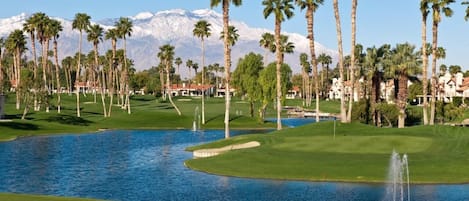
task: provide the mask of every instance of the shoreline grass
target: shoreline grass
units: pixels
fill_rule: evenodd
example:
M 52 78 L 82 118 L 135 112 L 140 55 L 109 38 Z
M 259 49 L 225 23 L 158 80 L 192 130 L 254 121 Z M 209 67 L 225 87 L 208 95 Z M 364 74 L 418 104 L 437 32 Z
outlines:
M 53 196 L 39 195 L 30 195 L 11 193 L 4 193 L 0 192 L 0 200 L 5 201 L 32 201 L 30 200 L 39 201 L 105 201 L 103 200 L 85 198 L 62 197 Z
M 109 129 L 150 129 L 154 130 L 159 129 L 192 129 L 195 108 L 200 106 L 200 100 L 196 99 L 191 99 L 186 102 L 187 97 L 182 98 L 186 101 L 176 101 L 183 115 L 178 116 L 170 104 L 166 102 L 162 102 L 158 99 L 152 96 L 133 96 L 131 102 L 132 114 L 128 114 L 117 106 L 113 106 L 112 116 L 107 118 L 103 118 L 101 102 L 93 103 L 93 96 L 81 97 L 82 102 L 88 104 L 82 104 L 81 117 L 76 117 L 75 96 L 62 95 L 62 113 L 58 114 L 53 104 L 48 114 L 43 109 L 38 112 L 32 111 L 26 116 L 26 120 L 20 120 L 23 110 L 15 110 L 14 94 L 10 94 L 7 98 L 5 109 L 5 117 L 10 121 L 0 121 L 0 141 L 9 141 L 26 136 L 86 133 Z M 233 129 L 269 129 L 274 128 L 275 124 L 267 122 L 262 124 L 255 118 L 248 117 L 249 109 L 246 104 L 232 103 L 232 107 L 230 127 Z M 202 125 L 202 129 L 224 129 L 224 111 L 224 100 L 217 98 L 210 98 L 205 102 L 211 107 L 206 107 L 206 117 L 207 123 Z M 51 99 L 50 102 L 55 104 L 55 99 Z M 237 115 L 235 111 L 243 111 L 241 113 Z
M 411 184 L 430 184 L 443 183 L 448 184 L 469 183 L 469 173 L 466 169 L 469 165 L 469 129 L 462 127 L 440 126 L 417 126 L 403 129 L 391 128 L 382 128 L 378 129 L 371 126 L 356 123 L 350 124 L 337 124 L 336 130 L 337 136 L 333 139 L 333 122 L 322 122 L 295 128 L 287 129 L 270 133 L 235 137 L 228 140 L 222 140 L 207 144 L 187 148 L 186 150 L 191 151 L 203 148 L 213 148 L 250 141 L 259 141 L 262 145 L 257 148 L 233 151 L 209 158 L 192 159 L 185 162 L 186 166 L 195 170 L 220 175 L 252 178 L 288 180 L 375 183 L 385 183 L 390 155 L 394 149 L 402 154 L 407 153 L 409 157 L 409 163 Z

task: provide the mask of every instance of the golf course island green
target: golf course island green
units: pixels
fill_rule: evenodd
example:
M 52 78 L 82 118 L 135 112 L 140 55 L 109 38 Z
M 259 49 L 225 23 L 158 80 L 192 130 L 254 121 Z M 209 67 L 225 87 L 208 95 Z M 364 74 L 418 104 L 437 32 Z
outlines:
M 346 124 L 336 123 L 334 137 L 334 121 L 311 124 L 295 128 L 291 128 L 264 134 L 245 135 L 198 146 L 186 148 L 190 151 L 221 147 L 255 141 L 262 143 L 259 147 L 229 151 L 213 157 L 192 159 L 185 162 L 186 166 L 195 170 L 221 175 L 254 178 L 290 180 L 323 181 L 356 182 L 385 182 L 391 154 L 394 150 L 399 153 L 407 153 L 409 166 L 411 183 L 469 183 L 469 133 L 469 129 L 464 127 L 444 126 L 416 126 L 402 129 L 394 128 L 378 128 L 358 123 Z

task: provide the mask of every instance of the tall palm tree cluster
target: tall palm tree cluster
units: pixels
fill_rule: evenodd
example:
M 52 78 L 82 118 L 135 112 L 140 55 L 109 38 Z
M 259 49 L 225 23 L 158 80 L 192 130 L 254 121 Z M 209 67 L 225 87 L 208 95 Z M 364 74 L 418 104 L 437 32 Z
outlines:
M 77 13 L 71 27 L 79 32 L 79 43 L 77 55 L 64 57 L 59 63 L 58 52 L 59 35 L 63 28 L 60 21 L 49 17 L 43 13 L 35 13 L 26 20 L 22 30 L 15 30 L 6 39 L 0 38 L 0 94 L 4 91 L 6 81 L 14 85 L 16 92 L 16 109 L 24 108 L 23 119 L 31 106 L 37 112 L 43 107 L 47 113 L 51 105 L 49 99 L 53 93 L 57 93 L 57 113 L 61 112 L 61 95 L 65 90 L 70 96 L 73 90 L 76 96 L 76 116 L 81 117 L 80 94 L 90 89 L 93 93 L 95 104 L 97 94 L 101 94 L 101 101 L 104 117 L 111 117 L 112 107 L 117 104 L 130 115 L 130 78 L 133 73 L 131 60 L 127 58 L 127 38 L 131 36 L 133 26 L 130 19 L 122 17 L 116 22 L 114 27 L 105 31 L 101 26 L 90 22 L 91 17 L 84 13 Z M 407 95 L 407 82 L 410 75 L 421 74 L 423 86 L 422 95 L 428 96 L 427 79 L 429 60 L 431 54 L 430 99 L 424 98 L 423 109 L 423 124 L 434 124 L 435 118 L 436 85 L 437 81 L 436 64 L 438 59 L 444 57 L 444 49 L 438 46 L 438 28 L 444 16 L 451 17 L 453 12 L 449 7 L 455 0 L 420 0 L 420 7 L 422 22 L 422 45 L 419 49 L 408 43 L 398 44 L 393 48 L 387 44 L 378 48 L 371 47 L 364 50 L 356 41 L 356 21 L 358 1 L 352 0 L 351 15 L 351 47 L 350 56 L 344 56 L 342 38 L 342 29 L 338 0 L 332 0 L 335 19 L 339 57 L 337 66 L 341 92 L 341 122 L 351 122 L 353 94 L 360 91 L 370 101 L 372 122 L 376 125 L 381 125 L 382 114 L 379 110 L 380 96 L 379 83 L 385 79 L 394 79 L 396 86 L 396 106 L 399 110 L 399 128 L 404 126 Z M 324 54 L 316 55 L 315 45 L 314 14 L 324 2 L 323 0 L 262 0 L 264 18 L 273 17 L 275 25 L 274 33 L 264 33 L 259 41 L 259 45 L 266 49 L 263 64 L 268 65 L 268 55 L 275 52 L 276 78 L 276 88 L 277 130 L 282 129 L 281 118 L 283 97 L 281 83 L 281 68 L 284 62 L 284 54 L 294 52 L 294 44 L 288 41 L 288 37 L 282 34 L 282 23 L 294 16 L 295 5 L 305 13 L 306 25 L 310 51 L 300 55 L 302 86 L 305 107 L 311 106 L 314 94 L 316 115 L 317 120 L 320 113 L 319 100 L 326 97 L 330 83 L 329 67 L 332 63 L 331 56 Z M 171 87 L 170 75 L 175 73 L 173 65 L 177 65 L 177 73 L 180 73 L 180 66 L 185 64 L 189 71 L 195 70 L 195 78 L 200 67 L 201 84 L 205 84 L 207 77 L 213 77 L 220 72 L 224 73 L 224 86 L 227 94 L 225 98 L 225 137 L 230 138 L 229 126 L 230 118 L 231 49 L 235 44 L 239 36 L 235 27 L 230 25 L 229 14 L 231 5 L 242 6 L 242 0 L 210 0 L 211 8 L 221 5 L 223 13 L 223 29 L 220 37 L 224 45 L 224 66 L 217 64 L 205 65 L 205 40 L 212 35 L 211 24 L 202 19 L 194 25 L 193 36 L 201 40 L 201 66 L 189 58 L 185 63 L 180 57 L 175 58 L 175 47 L 168 44 L 161 46 L 157 56 L 161 62 L 159 70 L 162 92 L 169 92 Z M 94 49 L 87 55 L 82 54 L 83 34 Z M 111 41 L 111 50 L 100 56 L 99 47 L 105 40 Z M 427 41 L 427 18 L 431 17 L 431 25 L 432 41 L 430 46 Z M 202 115 L 202 123 L 205 123 L 205 92 L 201 98 Z M 179 110 L 172 100 L 170 92 L 166 94 L 180 116 Z M 30 48 L 32 60 L 28 60 L 24 54 Z M 361 76 L 365 81 L 361 87 L 357 80 Z M 469 6 L 467 7 L 465 19 L 469 20 Z M 118 40 L 122 41 L 122 49 L 117 49 Z M 345 94 L 346 83 L 351 89 Z M 41 46 L 39 58 L 37 45 Z M 53 51 L 49 51 L 51 40 Z M 106 96 L 110 98 L 106 105 Z M 318 64 L 323 68 L 318 71 Z M 345 100 L 349 100 L 347 108 Z
M 91 25 L 89 15 L 82 13 L 77 13 L 71 27 L 79 31 L 79 46 L 77 54 L 73 56 L 67 56 L 59 63 L 58 52 L 58 46 L 60 33 L 63 29 L 60 21 L 49 17 L 45 14 L 40 12 L 32 15 L 25 22 L 22 30 L 14 30 L 7 38 L 0 41 L 0 80 L 2 93 L 5 86 L 5 81 L 9 80 L 16 92 L 16 109 L 24 108 L 23 120 L 31 107 L 38 112 L 43 106 L 48 113 L 50 106 L 49 100 L 53 92 L 57 94 L 56 108 L 58 113 L 61 113 L 61 94 L 66 91 L 70 94 L 74 90 L 76 94 L 76 116 L 81 117 L 80 92 L 91 89 L 96 100 L 97 91 L 101 95 L 101 99 L 104 117 L 111 116 L 111 109 L 114 104 L 113 98 L 115 91 L 119 91 L 118 104 L 130 114 L 129 87 L 129 60 L 126 56 L 126 38 L 132 31 L 132 22 L 127 18 L 120 18 L 113 28 L 106 31 L 98 24 Z M 103 42 L 103 36 L 107 40 L 111 40 L 112 49 L 104 55 L 99 54 L 99 44 Z M 93 50 L 87 55 L 82 54 L 83 34 L 87 34 L 87 40 L 93 45 Z M 30 40 L 29 44 L 33 60 L 28 61 L 24 54 L 28 50 L 27 43 L 27 35 Z M 117 50 L 117 39 L 123 39 L 123 50 Z M 109 108 L 106 108 L 105 96 L 110 96 Z M 40 57 L 37 56 L 37 44 L 41 46 Z M 49 51 L 51 40 L 53 51 Z M 9 79 L 3 79 L 3 75 L 7 75 Z

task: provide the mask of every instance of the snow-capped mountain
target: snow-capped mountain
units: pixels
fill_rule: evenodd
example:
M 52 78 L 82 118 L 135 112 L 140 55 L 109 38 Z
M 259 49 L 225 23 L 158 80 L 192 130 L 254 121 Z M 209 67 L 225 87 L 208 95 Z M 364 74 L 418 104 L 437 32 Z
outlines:
M 223 28 L 222 15 L 212 10 L 207 9 L 201 10 L 189 11 L 178 9 L 156 12 L 143 12 L 131 17 L 133 24 L 133 31 L 131 35 L 127 40 L 128 56 L 134 60 L 135 68 L 139 70 L 147 69 L 158 64 L 158 60 L 156 56 L 160 46 L 168 43 L 176 47 L 175 51 L 177 56 L 181 57 L 183 61 L 190 59 L 200 64 L 201 48 L 200 40 L 192 35 L 192 31 L 195 23 L 200 20 L 207 20 L 211 25 L 211 36 L 206 39 L 206 64 L 218 62 L 223 65 L 223 45 L 220 39 L 220 33 Z M 250 27 L 243 22 L 233 21 L 230 23 L 237 28 L 240 36 L 236 44 L 232 49 L 232 53 L 233 69 L 234 69 L 238 59 L 251 51 L 264 55 L 266 51 L 259 46 L 259 41 L 263 33 L 268 32 L 274 33 L 270 30 Z M 79 32 L 76 30 L 72 30 L 72 21 L 60 18 L 53 18 L 61 21 L 64 28 L 59 39 L 59 55 L 61 58 L 68 55 L 74 55 L 78 48 L 78 40 Z M 299 61 L 299 54 L 303 52 L 309 52 L 308 40 L 305 36 L 294 33 L 283 33 L 289 36 L 289 40 L 295 44 L 295 54 L 285 55 L 285 60 L 292 68 L 294 72 L 300 72 Z M 15 29 L 22 29 L 23 24 L 30 14 L 21 13 L 23 14 L 4 19 L 0 19 L 0 37 L 6 37 L 9 33 Z M 334 58 L 337 58 L 337 51 L 328 49 L 319 43 L 315 43 L 317 54 L 324 53 L 330 55 Z M 118 18 L 91 22 L 99 24 L 106 30 L 112 28 Z M 110 41 L 104 41 L 100 46 L 100 50 L 103 51 L 110 48 Z M 85 53 L 91 50 L 91 44 L 84 40 L 83 52 Z M 186 69 L 183 64 L 181 67 L 181 73 L 183 77 L 188 74 Z M 273 54 L 268 54 L 268 60 L 273 61 L 275 57 Z M 118 42 L 118 48 L 123 46 Z

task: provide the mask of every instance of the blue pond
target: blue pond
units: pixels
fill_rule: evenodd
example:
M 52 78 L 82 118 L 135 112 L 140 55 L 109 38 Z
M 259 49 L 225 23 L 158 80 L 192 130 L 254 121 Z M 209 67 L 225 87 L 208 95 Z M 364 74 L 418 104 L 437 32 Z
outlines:
M 315 118 L 283 118 L 281 119 L 282 125 L 283 125 L 287 127 L 295 127 L 311 123 L 315 123 L 316 122 Z M 275 122 L 276 124 L 277 120 L 278 119 L 274 118 L 267 118 L 266 121 Z M 321 121 L 325 120 L 329 120 L 331 119 L 323 118 L 325 119 L 320 119 Z
M 157 200 L 222 200 L 285 201 L 289 200 L 342 201 L 373 201 L 382 200 L 385 189 L 384 185 L 317 182 L 300 182 L 235 178 L 207 174 L 190 170 L 183 165 L 184 161 L 192 157 L 191 153 L 184 151 L 185 147 L 205 142 L 221 139 L 224 135 L 222 131 L 203 131 L 195 132 L 184 130 L 168 130 L 160 131 L 134 130 L 132 131 L 108 131 L 96 134 L 52 136 L 24 138 L 10 142 L 0 143 L 0 192 L 8 192 L 96 198 L 112 200 L 152 201 Z M 435 200 L 455 201 L 469 200 L 469 185 L 418 185 L 411 188 L 412 200 L 430 201 Z M 238 130 L 233 134 L 242 134 Z

